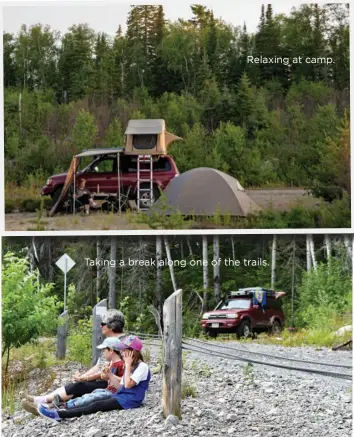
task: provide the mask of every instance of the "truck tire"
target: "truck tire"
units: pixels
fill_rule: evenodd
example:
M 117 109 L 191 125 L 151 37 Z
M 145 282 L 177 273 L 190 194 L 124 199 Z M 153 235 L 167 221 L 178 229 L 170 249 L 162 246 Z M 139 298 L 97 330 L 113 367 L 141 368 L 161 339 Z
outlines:
M 239 338 L 243 337 L 247 338 L 252 337 L 252 329 L 251 324 L 248 320 L 244 320 L 240 325 L 237 330 L 237 337 Z
M 282 331 L 282 327 L 279 321 L 278 320 L 274 320 L 272 324 L 271 329 L 273 335 L 280 335 L 281 331 Z
M 149 207 L 150 193 L 148 192 L 143 192 L 141 196 L 141 207 L 143 207 L 144 208 Z M 155 201 L 159 198 L 161 194 L 160 191 L 156 185 L 153 186 L 153 191 L 154 201 Z M 143 184 L 142 183 L 141 188 L 149 188 L 149 184 Z M 136 194 L 136 203 L 137 201 L 137 192 Z M 145 202 L 144 200 L 145 198 Z

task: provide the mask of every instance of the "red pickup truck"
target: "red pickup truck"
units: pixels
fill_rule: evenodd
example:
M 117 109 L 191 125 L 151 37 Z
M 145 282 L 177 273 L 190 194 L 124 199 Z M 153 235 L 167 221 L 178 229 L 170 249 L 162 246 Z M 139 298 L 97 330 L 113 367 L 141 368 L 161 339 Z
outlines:
M 221 333 L 235 333 L 238 337 L 248 337 L 257 332 L 270 331 L 278 335 L 284 327 L 285 319 L 281 304 L 280 299 L 285 293 L 259 287 L 254 287 L 250 288 L 245 288 L 238 291 L 230 292 L 227 298 L 219 303 L 215 309 L 206 313 L 202 316 L 201 325 L 205 333 L 211 337 L 216 337 Z M 254 301 L 254 293 L 260 292 L 264 295 L 264 305 Z
M 107 155 L 97 156 L 82 170 L 77 173 L 77 180 L 81 177 L 86 178 L 86 188 L 94 193 L 100 192 L 116 194 L 118 190 L 117 154 L 112 153 L 112 155 Z M 172 157 L 168 155 L 162 155 L 153 160 L 153 177 L 154 197 L 155 201 L 160 195 L 160 190 L 163 191 L 171 180 L 179 174 L 177 167 Z M 122 191 L 126 193 L 129 192 L 129 197 L 136 200 L 137 182 L 137 156 L 133 155 L 126 155 L 123 153 L 120 157 L 120 175 Z M 41 196 L 51 196 L 54 205 L 58 200 L 63 187 L 67 173 L 61 173 L 50 177 L 40 191 Z M 149 200 L 150 194 L 147 190 L 141 197 L 141 204 L 144 205 L 144 195 L 146 198 L 146 204 L 149 205 Z M 150 187 L 150 183 L 146 183 L 146 188 Z M 140 188 L 144 188 L 143 183 Z

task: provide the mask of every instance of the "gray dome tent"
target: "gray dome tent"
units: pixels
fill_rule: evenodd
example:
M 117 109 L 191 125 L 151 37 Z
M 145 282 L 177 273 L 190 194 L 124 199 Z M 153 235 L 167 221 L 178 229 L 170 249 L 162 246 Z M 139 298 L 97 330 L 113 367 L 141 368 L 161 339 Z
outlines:
M 164 192 L 162 197 L 157 200 L 151 208 L 152 212 L 160 213 L 168 215 L 178 210 L 184 215 L 203 215 L 212 216 L 217 212 L 222 215 L 229 214 L 233 216 L 246 216 L 251 213 L 256 213 L 261 209 L 257 204 L 252 201 L 238 181 L 234 178 L 218 170 L 211 168 L 202 167 L 190 170 L 171 180 Z

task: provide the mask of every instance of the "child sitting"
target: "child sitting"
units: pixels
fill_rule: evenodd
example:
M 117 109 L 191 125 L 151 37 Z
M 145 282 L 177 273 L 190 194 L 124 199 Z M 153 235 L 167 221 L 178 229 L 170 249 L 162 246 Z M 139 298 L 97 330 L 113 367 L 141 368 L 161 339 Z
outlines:
M 110 363 L 102 369 L 101 375 L 101 379 L 109 381 L 106 389 L 97 389 L 92 392 L 70 400 L 65 403 L 59 403 L 60 400 L 57 395 L 53 403 L 58 408 L 64 408 L 69 409 L 81 406 L 87 405 L 96 400 L 109 398 L 116 393 L 118 388 L 120 388 L 121 378 L 124 373 L 124 363 L 121 356 L 119 345 L 122 342 L 116 337 L 107 337 L 102 344 L 97 347 L 99 349 L 103 349 L 105 360 Z
M 67 409 L 61 409 L 57 410 L 47 408 L 44 404 L 38 405 L 38 413 L 49 420 L 57 422 L 67 418 L 79 417 L 83 415 L 92 414 L 99 411 L 122 410 L 140 407 L 143 401 L 148 388 L 151 375 L 149 367 L 144 361 L 141 352 L 143 345 L 142 341 L 135 335 L 129 335 L 121 340 L 117 345 L 118 349 L 122 351 L 125 368 L 120 388 L 108 398 L 92 400 L 89 404 L 82 406 L 77 406 Z

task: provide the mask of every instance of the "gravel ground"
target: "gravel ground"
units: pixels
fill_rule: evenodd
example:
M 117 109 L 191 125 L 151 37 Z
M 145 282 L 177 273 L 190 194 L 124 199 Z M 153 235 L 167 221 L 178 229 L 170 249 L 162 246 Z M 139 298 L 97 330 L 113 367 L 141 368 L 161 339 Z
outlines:
M 9 419 L 3 416 L 2 433 L 3 437 L 53 436 L 64 437 L 75 436 L 92 437 L 137 436 L 152 437 L 178 436 L 182 437 L 197 436 L 213 437 L 227 435 L 242 437 L 325 437 L 348 437 L 352 435 L 352 382 L 348 380 L 296 371 L 280 369 L 257 364 L 253 367 L 244 362 L 233 361 L 194 352 L 184 354 L 183 384 L 191 389 L 194 385 L 196 397 L 186 397 L 182 402 L 182 420 L 171 417 L 164 421 L 161 412 L 162 374 L 153 374 L 149 391 L 143 407 L 135 410 L 107 412 L 64 421 L 58 424 L 53 424 L 42 418 L 38 418 L 22 412 Z M 324 369 L 334 372 L 351 374 L 351 370 L 337 367 L 324 367 L 318 363 L 323 362 L 344 366 L 352 364 L 352 352 L 335 352 L 326 349 L 292 348 L 254 344 L 242 344 L 235 342 L 228 342 L 226 347 L 235 347 L 248 351 L 255 351 L 267 354 L 282 356 L 282 362 L 294 366 L 300 364 L 293 359 L 313 361 L 318 364 L 301 364 L 305 367 L 313 369 Z M 152 370 L 156 367 L 158 351 L 156 347 L 150 346 Z M 284 358 L 291 358 L 290 362 Z
M 74 217 L 70 215 L 60 214 L 50 218 L 44 214 L 41 222 L 42 230 L 109 230 L 146 230 L 150 229 L 147 224 L 137 223 L 133 223 L 128 220 L 125 214 L 112 216 L 106 213 L 98 212 L 94 212 L 89 216 L 77 215 Z M 319 202 L 317 199 L 307 194 L 305 190 L 299 189 L 279 188 L 277 189 L 261 189 L 247 190 L 247 194 L 262 208 L 272 208 L 279 211 L 286 211 L 299 204 L 303 205 L 306 208 L 314 208 Z M 5 214 L 5 228 L 7 232 L 20 231 L 33 231 L 37 230 L 37 213 L 14 212 Z M 213 226 L 213 222 L 209 225 Z

